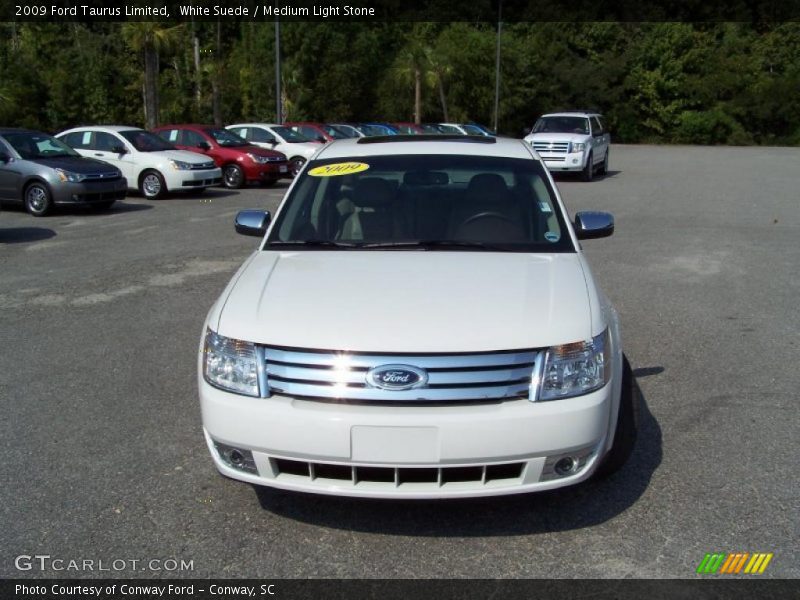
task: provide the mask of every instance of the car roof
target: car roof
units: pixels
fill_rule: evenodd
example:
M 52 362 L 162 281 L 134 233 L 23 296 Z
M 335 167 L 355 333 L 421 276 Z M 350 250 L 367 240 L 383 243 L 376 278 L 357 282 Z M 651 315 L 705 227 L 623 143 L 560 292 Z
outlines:
M 275 124 L 271 123 L 255 122 L 248 122 L 244 123 L 237 123 L 225 126 L 226 128 L 237 127 L 281 127 L 282 125 Z
M 106 125 L 90 126 L 78 126 L 61 132 L 57 135 L 60 135 L 76 131 L 85 131 L 108 132 L 116 133 L 124 131 L 143 131 L 143 129 L 135 126 L 113 125 Z
M 153 130 L 159 130 L 175 128 L 188 129 L 195 129 L 199 130 L 208 129 L 219 129 L 219 127 L 215 125 L 211 124 L 197 124 L 193 123 L 191 124 L 167 124 L 158 126 Z
M 562 111 L 558 112 L 543 114 L 542 117 L 565 116 L 582 116 L 587 118 L 594 116 L 602 116 L 602 114 L 597 112 L 581 111 Z
M 421 154 L 474 155 L 529 159 L 535 159 L 529 145 L 519 139 L 461 135 L 451 136 L 435 134 L 430 137 L 422 135 L 399 135 L 380 137 L 336 140 L 324 146 L 316 158 L 327 159 L 344 157 Z

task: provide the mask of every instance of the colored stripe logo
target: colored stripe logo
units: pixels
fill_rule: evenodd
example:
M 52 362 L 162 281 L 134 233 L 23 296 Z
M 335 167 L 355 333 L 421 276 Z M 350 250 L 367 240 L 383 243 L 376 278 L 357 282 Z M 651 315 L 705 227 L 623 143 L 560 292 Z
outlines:
M 699 574 L 763 574 L 775 554 L 772 553 L 707 553 L 695 571 Z

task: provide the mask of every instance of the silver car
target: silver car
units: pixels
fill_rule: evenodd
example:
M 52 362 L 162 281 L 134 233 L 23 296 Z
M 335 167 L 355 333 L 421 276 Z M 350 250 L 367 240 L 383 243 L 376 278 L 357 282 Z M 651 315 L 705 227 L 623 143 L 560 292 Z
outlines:
M 62 142 L 44 133 L 22 129 L 0 128 L 0 202 L 23 203 L 27 211 L 34 216 L 45 216 L 56 204 L 89 205 L 106 210 L 117 200 L 126 197 L 127 183 L 119 169 L 102 161 L 83 157 Z

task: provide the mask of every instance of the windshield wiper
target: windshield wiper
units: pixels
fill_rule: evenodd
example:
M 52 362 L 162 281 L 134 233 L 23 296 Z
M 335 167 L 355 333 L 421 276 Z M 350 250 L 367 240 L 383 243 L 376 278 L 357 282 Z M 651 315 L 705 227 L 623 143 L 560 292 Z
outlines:
M 489 250 L 496 251 L 511 251 L 509 248 L 477 241 L 437 240 L 419 240 L 415 241 L 408 241 L 365 243 L 358 246 L 358 247 L 367 249 L 418 248 L 425 250 L 443 250 L 464 248 Z
M 361 247 L 360 244 L 332 241 L 334 240 L 311 239 L 313 240 L 304 240 L 272 241 L 267 243 L 267 247 L 296 247 L 300 246 L 305 247 L 316 247 L 339 248 L 354 248 Z

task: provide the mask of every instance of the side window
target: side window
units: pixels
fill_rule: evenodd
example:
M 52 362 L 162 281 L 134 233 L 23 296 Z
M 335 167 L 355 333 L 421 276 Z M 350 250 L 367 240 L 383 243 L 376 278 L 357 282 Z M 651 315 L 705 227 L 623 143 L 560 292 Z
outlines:
M 198 133 L 194 131 L 188 130 L 182 130 L 182 140 L 181 144 L 185 146 L 198 147 L 202 143 L 206 141 L 203 136 Z
M 63 137 L 62 141 L 74 149 L 89 149 L 91 141 L 91 132 L 87 131 L 82 131 L 80 132 L 73 132 Z
M 299 132 L 310 139 L 315 140 L 322 136 L 322 135 L 312 128 L 307 126 L 299 126 Z
M 248 141 L 252 141 L 266 143 L 270 143 L 276 141 L 273 135 L 266 130 L 261 128 L 250 128 L 249 133 L 250 137 L 246 138 Z
M 251 130 L 247 128 L 234 128 L 229 130 L 248 141 L 251 141 L 250 132 Z
M 93 141 L 91 148 L 95 150 L 108 152 L 112 152 L 115 147 L 122 146 L 122 143 L 109 133 L 101 132 L 95 132 Z
M 597 117 L 591 117 L 591 122 L 593 133 L 595 137 L 603 135 L 604 132 L 601 123 Z
M 179 135 L 180 131 L 176 129 L 166 130 L 157 132 L 158 136 L 174 144 L 179 144 Z

